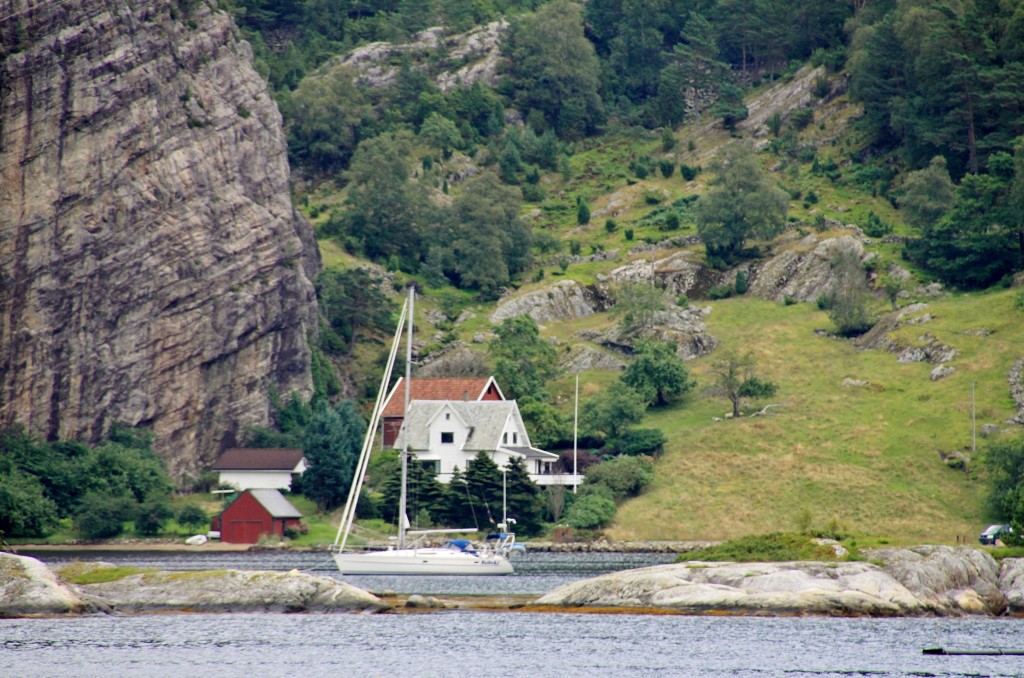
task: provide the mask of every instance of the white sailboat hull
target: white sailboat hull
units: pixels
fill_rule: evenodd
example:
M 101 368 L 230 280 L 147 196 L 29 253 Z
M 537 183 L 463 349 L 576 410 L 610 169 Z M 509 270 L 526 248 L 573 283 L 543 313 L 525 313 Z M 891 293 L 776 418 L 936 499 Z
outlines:
M 481 575 L 490 576 L 511 574 L 513 570 L 511 562 L 502 555 L 463 552 L 448 548 L 430 548 L 396 549 L 383 551 L 356 553 L 334 553 L 333 557 L 341 574 L 359 575 L 363 574 L 384 575 Z

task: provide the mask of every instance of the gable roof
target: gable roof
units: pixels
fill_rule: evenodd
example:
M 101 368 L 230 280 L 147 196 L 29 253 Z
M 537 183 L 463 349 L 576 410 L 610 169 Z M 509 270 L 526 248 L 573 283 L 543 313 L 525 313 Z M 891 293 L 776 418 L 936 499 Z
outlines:
M 519 423 L 518 429 L 526 435 L 519 416 L 516 401 L 412 401 L 402 427 L 394 446 L 399 449 L 405 445 L 405 436 L 409 435 L 409 447 L 413 450 L 430 449 L 429 432 L 430 422 L 443 410 L 450 407 L 460 419 L 471 427 L 470 435 L 462 451 L 495 450 L 501 443 L 501 435 L 509 418 L 516 418 Z
M 410 401 L 477 401 L 486 393 L 489 386 L 493 383 L 503 401 L 504 396 L 493 377 L 481 377 L 479 378 L 439 378 L 435 379 L 417 378 L 410 379 Z M 394 386 L 382 411 L 382 417 L 403 417 L 405 378 L 401 377 Z
M 250 489 L 248 491 L 273 518 L 302 518 L 302 513 L 285 497 L 277 489 Z
M 224 452 L 212 468 L 217 471 L 239 470 L 292 471 L 303 458 L 302 450 L 293 448 L 230 448 Z

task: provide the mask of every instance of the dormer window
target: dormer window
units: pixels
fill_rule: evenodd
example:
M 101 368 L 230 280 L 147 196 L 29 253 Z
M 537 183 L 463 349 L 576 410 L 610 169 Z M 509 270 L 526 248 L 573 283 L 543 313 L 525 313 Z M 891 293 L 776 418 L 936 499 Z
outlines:
M 441 432 L 441 444 L 454 444 L 454 432 Z

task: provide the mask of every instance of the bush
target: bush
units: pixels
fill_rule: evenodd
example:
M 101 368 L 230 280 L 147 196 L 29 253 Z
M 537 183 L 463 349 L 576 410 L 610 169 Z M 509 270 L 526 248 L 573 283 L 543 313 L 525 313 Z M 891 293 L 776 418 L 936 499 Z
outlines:
M 804 130 L 813 120 L 814 114 L 813 109 L 805 108 L 794 112 L 791 117 L 791 121 L 794 127 L 798 130 Z
M 691 181 L 696 178 L 700 171 L 700 167 L 692 167 L 682 162 L 679 167 L 681 177 L 686 181 Z
M 539 184 L 533 183 L 526 183 L 521 186 L 522 197 L 525 201 L 538 203 L 543 201 L 545 196 L 543 189 Z
M 727 541 L 720 544 L 681 553 L 677 558 L 677 563 L 695 560 L 706 561 L 753 562 L 778 562 L 808 560 L 812 561 L 837 560 L 832 546 L 815 543 L 809 535 L 782 532 L 762 535 L 753 535 Z
M 616 439 L 609 441 L 608 447 L 614 450 L 620 455 L 633 456 L 643 455 L 658 456 L 663 452 L 663 448 L 666 438 L 660 429 L 632 429 L 625 432 Z
M 622 498 L 638 495 L 653 479 L 653 462 L 650 457 L 642 456 L 619 456 L 592 467 L 587 470 L 585 485 L 602 485 L 609 490 L 614 498 Z
M 879 238 L 891 233 L 893 229 L 891 225 L 883 221 L 872 211 L 868 214 L 867 222 L 863 228 L 866 235 L 875 238 Z
M 107 539 L 120 535 L 123 530 L 123 522 L 131 518 L 134 503 L 124 496 L 95 491 L 89 491 L 82 499 L 73 521 L 74 526 L 79 535 L 86 539 Z
M 196 504 L 187 504 L 182 506 L 178 513 L 177 518 L 178 523 L 182 526 L 196 530 L 200 529 L 208 525 L 209 519 L 205 511 L 201 507 Z
M 661 145 L 662 151 L 667 152 L 673 149 L 676 145 L 676 139 L 671 129 L 667 128 L 664 128 L 661 133 Z
M 731 297 L 735 292 L 734 286 L 728 285 L 719 285 L 713 287 L 708 290 L 708 298 L 712 300 L 719 300 Z
M 167 498 L 163 496 L 149 497 L 138 509 L 135 518 L 135 530 L 137 535 L 151 537 L 159 535 L 164 523 L 174 515 Z
M 577 529 L 595 529 L 607 525 L 614 517 L 616 510 L 614 501 L 599 494 L 586 494 L 577 497 L 565 514 L 564 521 L 567 525 Z
M 678 214 L 671 212 L 665 217 L 660 230 L 669 231 L 679 230 L 680 225 L 680 220 Z
M 737 271 L 734 286 L 736 295 L 742 295 L 746 293 L 748 289 L 747 277 L 744 271 Z
M 606 232 L 610 233 L 614 233 L 618 228 L 617 224 L 614 219 L 608 218 L 605 222 L 605 228 Z
M 673 174 L 675 170 L 675 166 L 674 162 L 667 160 L 661 160 L 659 163 L 659 168 L 661 173 L 664 178 L 670 178 Z
M 677 299 L 677 306 L 681 308 L 685 308 L 689 306 L 689 301 L 686 295 L 680 295 Z
M 585 200 L 579 199 L 577 207 L 577 223 L 580 225 L 588 224 L 590 220 L 590 210 Z
M 1015 308 L 1019 310 L 1024 311 L 1024 290 L 1017 293 L 1014 303 Z
M 628 241 L 632 241 L 634 238 L 634 230 L 630 228 L 631 229 L 626 229 L 624 232 L 625 239 Z

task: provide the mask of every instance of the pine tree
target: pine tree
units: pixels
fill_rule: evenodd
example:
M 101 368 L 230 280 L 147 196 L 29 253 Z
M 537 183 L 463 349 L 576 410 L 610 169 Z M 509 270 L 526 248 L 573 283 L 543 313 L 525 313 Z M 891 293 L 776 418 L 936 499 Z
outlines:
M 520 458 L 513 458 L 508 465 L 505 477 L 505 492 L 508 516 L 516 520 L 515 525 L 509 525 L 508 530 L 527 536 L 537 535 L 543 530 L 544 524 L 543 520 L 545 508 L 545 502 L 541 490 L 530 478 L 524 460 Z

